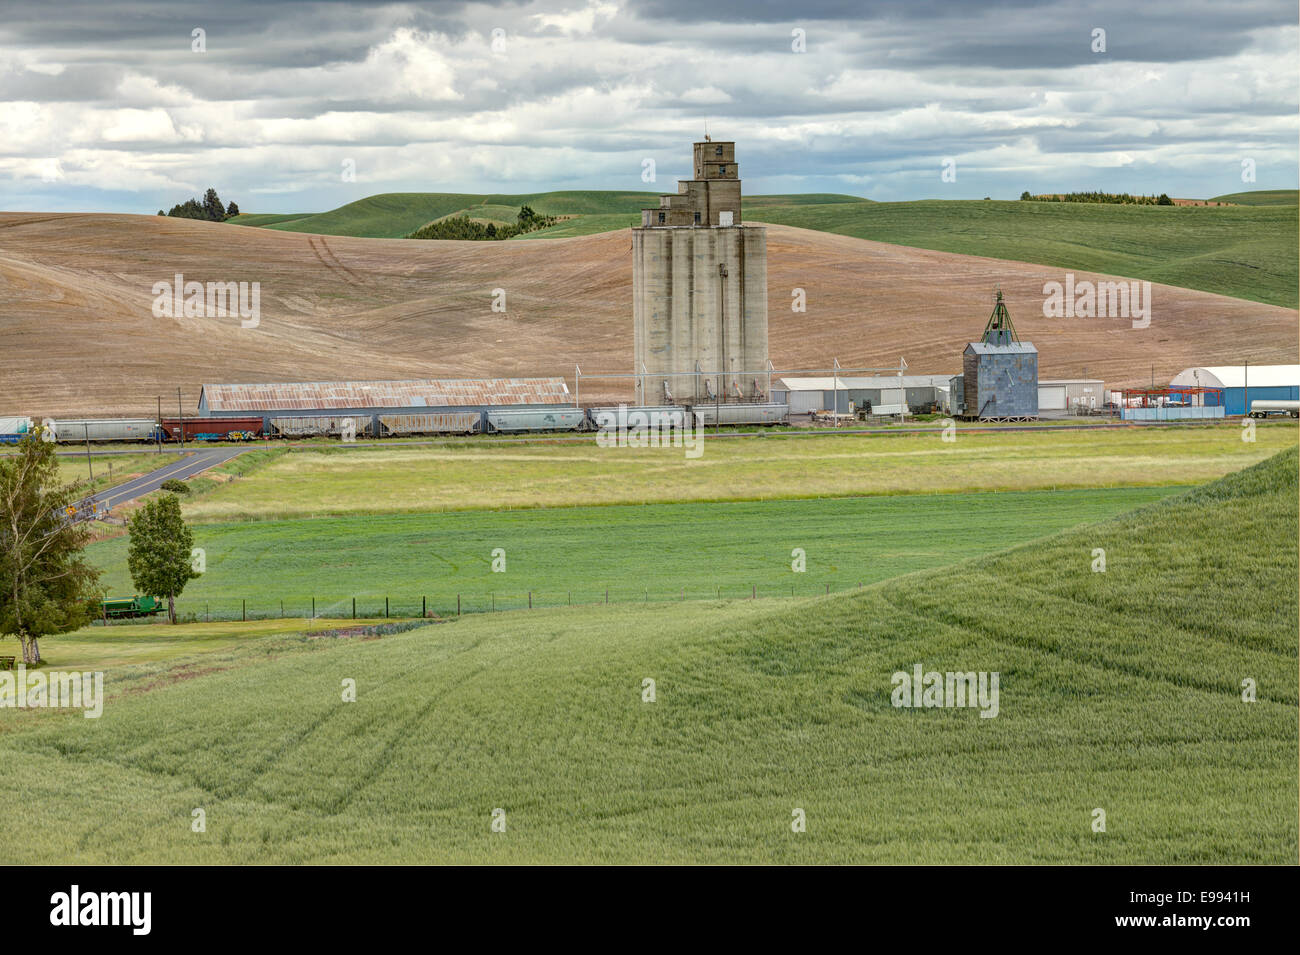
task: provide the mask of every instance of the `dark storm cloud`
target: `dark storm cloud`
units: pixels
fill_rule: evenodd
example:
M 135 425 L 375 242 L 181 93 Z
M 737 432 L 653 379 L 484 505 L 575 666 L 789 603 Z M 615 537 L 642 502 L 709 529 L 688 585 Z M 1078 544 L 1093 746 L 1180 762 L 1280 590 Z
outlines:
M 936 194 L 940 157 L 961 158 L 960 188 L 992 193 L 1041 184 L 1133 188 L 1158 180 L 1161 191 L 1215 194 L 1241 184 L 1200 182 L 1233 167 L 1245 146 L 1285 186 L 1294 185 L 1297 98 L 1295 7 L 1277 2 L 1071 0 L 893 0 L 861 3 L 844 0 L 511 0 L 507 2 L 363 3 L 340 0 L 232 0 L 222 3 L 124 2 L 8 3 L 0 27 L 0 186 L 26 203 L 81 202 L 98 187 L 114 208 L 132 193 L 95 185 L 110 180 L 133 183 L 154 206 L 178 190 L 206 184 L 217 148 L 226 180 L 287 211 L 328 206 L 338 191 L 340 158 L 358 162 L 357 194 L 414 189 L 485 191 L 571 186 L 637 188 L 641 156 L 659 157 L 661 182 L 687 172 L 680 145 L 708 128 L 745 142 L 742 167 L 751 183 L 789 183 L 896 198 Z M 206 30 L 207 51 L 199 57 L 189 49 L 194 27 Z M 793 55 L 791 30 L 806 31 L 806 53 Z M 501 30 L 507 49 L 489 50 L 491 31 Z M 1107 33 L 1104 54 L 1091 48 L 1098 27 Z

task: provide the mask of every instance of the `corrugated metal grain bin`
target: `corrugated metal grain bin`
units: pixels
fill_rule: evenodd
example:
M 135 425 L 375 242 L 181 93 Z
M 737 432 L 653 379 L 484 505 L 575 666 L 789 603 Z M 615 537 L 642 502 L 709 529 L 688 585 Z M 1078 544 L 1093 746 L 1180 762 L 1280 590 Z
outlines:
M 338 436 L 342 434 L 346 423 L 351 422 L 351 434 L 358 435 L 366 434 L 369 430 L 372 422 L 370 416 L 283 416 L 270 418 L 272 432 L 282 437 L 293 438 L 320 436 Z
M 761 403 L 751 404 L 724 404 L 720 405 L 706 404 L 693 405 L 690 410 L 698 415 L 702 424 L 707 425 L 720 424 L 762 424 L 767 425 L 787 422 L 790 414 L 790 406 L 786 404 Z
M 55 435 L 55 440 L 60 442 L 93 441 L 136 441 L 147 442 L 152 440 L 158 423 L 153 419 L 54 419 L 50 422 Z
M 491 430 L 502 432 L 543 431 L 552 431 L 575 430 L 581 427 L 586 418 L 585 412 L 579 409 L 531 409 L 511 411 L 488 411 L 487 416 Z
M 477 433 L 482 430 L 482 414 L 478 412 L 451 412 L 441 413 L 390 415 L 379 415 L 379 420 L 383 433 L 394 436 L 428 434 L 468 434 Z

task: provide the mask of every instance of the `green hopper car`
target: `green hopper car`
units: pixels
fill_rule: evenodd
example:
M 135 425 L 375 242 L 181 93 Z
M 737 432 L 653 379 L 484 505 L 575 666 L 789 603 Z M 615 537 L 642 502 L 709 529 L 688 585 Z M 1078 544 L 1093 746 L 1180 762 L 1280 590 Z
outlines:
M 136 595 L 131 597 L 111 598 L 102 601 L 102 612 L 105 617 L 114 618 L 150 616 L 164 612 L 166 608 L 165 602 L 157 597 Z

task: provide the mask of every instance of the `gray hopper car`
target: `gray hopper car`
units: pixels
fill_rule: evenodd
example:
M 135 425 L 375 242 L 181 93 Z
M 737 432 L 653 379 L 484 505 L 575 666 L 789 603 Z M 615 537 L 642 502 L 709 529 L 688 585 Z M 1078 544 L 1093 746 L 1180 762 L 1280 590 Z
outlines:
M 154 419 L 46 419 L 44 424 L 53 431 L 55 441 L 60 443 L 122 441 L 153 442 L 157 436 L 158 424 Z
M 349 430 L 355 436 L 368 434 L 371 427 L 371 416 L 285 416 L 270 418 L 270 424 L 274 435 L 287 438 L 298 438 L 324 436 L 342 436 L 345 430 Z
M 559 431 L 581 430 L 586 426 L 587 416 L 585 410 L 576 409 L 537 409 L 502 411 L 488 411 L 487 417 L 490 430 L 498 432 Z
M 709 426 L 719 423 L 726 425 L 773 425 L 789 422 L 789 405 L 785 403 L 759 403 L 725 404 L 717 405 L 702 403 L 690 406 L 690 410 L 699 416 L 699 421 L 704 425 Z
M 482 412 L 457 412 L 392 415 L 380 415 L 378 419 L 381 429 L 381 434 L 392 436 L 452 434 L 470 434 L 479 433 L 482 429 Z

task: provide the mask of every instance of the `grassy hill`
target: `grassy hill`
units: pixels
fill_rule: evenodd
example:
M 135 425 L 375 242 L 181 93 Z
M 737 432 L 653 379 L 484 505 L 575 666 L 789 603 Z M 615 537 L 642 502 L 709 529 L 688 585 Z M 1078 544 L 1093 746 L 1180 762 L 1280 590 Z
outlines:
M 1280 206 L 1295 206 L 1300 205 L 1300 191 L 1293 189 L 1282 189 L 1280 190 L 1256 190 L 1222 195 L 1214 197 L 1208 201 L 1215 202 L 1226 202 L 1241 205 Z
M 103 718 L 0 710 L 0 820 L 7 832 L 40 834 L 10 841 L 11 862 L 479 862 L 573 861 L 1287 863 L 1296 859 L 1297 457 L 1294 449 L 1238 474 L 1117 518 L 934 572 L 886 580 L 855 594 L 773 604 L 761 601 L 540 611 L 476 618 L 368 641 L 270 637 L 184 665 L 171 662 L 113 670 Z M 902 709 L 891 706 L 892 673 L 928 669 L 1000 673 L 999 715 L 987 720 L 971 708 Z M 1259 702 L 1242 702 L 1241 681 L 1256 680 Z M 1095 547 L 1106 550 L 1106 573 L 1090 572 Z M 207 832 L 191 832 L 193 809 L 206 811 Z M 344 679 L 357 680 L 356 702 L 339 698 Z M 505 810 L 506 833 L 489 831 L 496 808 Z M 795 808 L 807 815 L 807 832 L 790 830 Z M 1106 832 L 1091 831 L 1096 808 L 1106 811 Z M 655 680 L 655 702 L 642 702 L 645 679 Z
M 1300 248 L 1294 190 L 1217 197 L 1242 204 L 1222 207 L 1182 206 L 1171 207 L 1005 201 L 954 200 L 878 203 L 857 197 L 829 194 L 748 197 L 743 201 L 745 218 L 920 248 L 1013 260 L 1153 281 L 1293 308 L 1298 304 Z M 654 204 L 657 194 L 586 191 L 509 195 L 397 193 L 373 196 L 318 215 L 241 216 L 231 221 L 279 230 L 368 237 L 400 237 L 433 220 L 457 214 L 507 222 L 524 203 L 546 215 L 577 216 L 519 238 L 525 240 L 572 237 L 626 228 L 639 222 L 639 209 Z
M 1297 306 L 1300 248 L 1295 208 L 1271 206 L 1152 206 L 1004 201 L 929 201 L 896 203 L 834 203 L 810 205 L 776 205 L 756 211 L 754 219 L 920 248 L 1020 261 L 1147 280 L 1293 308 Z
M 284 231 L 367 237 L 402 238 L 427 223 L 450 216 L 463 214 L 473 218 L 501 221 L 512 221 L 521 206 L 528 205 L 542 215 L 607 215 L 638 216 L 641 207 L 654 204 L 658 194 L 591 191 L 563 191 L 518 195 L 493 194 L 489 195 L 430 193 L 390 193 L 371 196 L 323 213 L 276 216 L 241 215 L 229 221 L 242 225 L 261 226 Z

